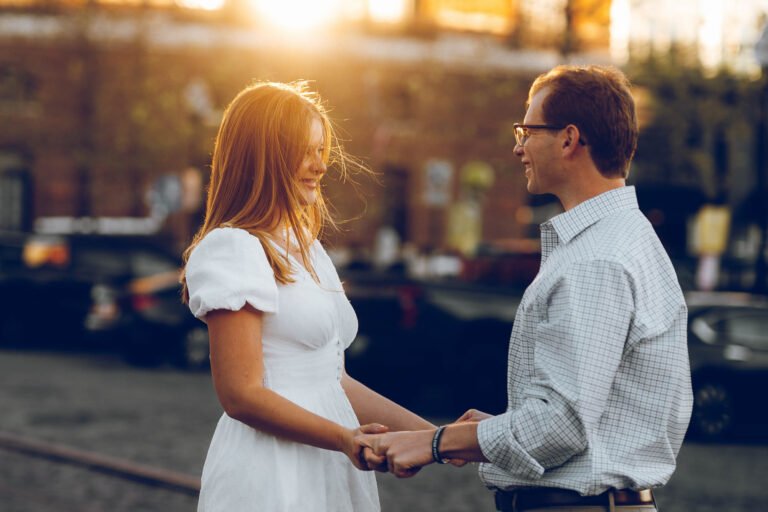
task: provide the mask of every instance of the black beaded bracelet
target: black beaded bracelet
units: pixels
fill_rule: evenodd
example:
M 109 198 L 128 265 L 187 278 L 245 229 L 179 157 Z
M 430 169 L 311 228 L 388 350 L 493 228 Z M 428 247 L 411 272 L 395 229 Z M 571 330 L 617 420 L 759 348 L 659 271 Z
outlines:
M 442 458 L 439 451 L 439 443 L 444 430 L 447 427 L 445 426 L 438 427 L 433 436 L 432 443 L 432 454 L 434 462 L 439 464 L 443 464 L 448 463 L 449 459 Z

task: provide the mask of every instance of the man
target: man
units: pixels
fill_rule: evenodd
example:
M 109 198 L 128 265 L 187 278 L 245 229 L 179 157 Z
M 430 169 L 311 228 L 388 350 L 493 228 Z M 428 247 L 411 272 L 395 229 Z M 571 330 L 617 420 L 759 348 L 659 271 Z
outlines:
M 528 191 L 533 194 L 554 193 L 566 211 L 541 226 L 542 256 L 540 272 L 522 297 L 509 344 L 508 411 L 495 417 L 471 409 L 455 423 L 433 430 L 394 433 L 364 438 L 377 454 L 386 456 L 389 470 L 402 477 L 414 475 L 423 465 L 453 459 L 484 462 L 479 469 L 483 482 L 496 493 L 497 510 L 589 510 L 656 511 L 650 488 L 664 485 L 672 475 L 691 413 L 692 398 L 686 341 L 687 310 L 673 267 L 653 229 L 638 208 L 634 188 L 624 185 L 638 137 L 634 104 L 626 77 L 614 68 L 560 66 L 537 78 L 530 90 L 524 123 L 515 126 L 515 152 L 524 165 Z M 379 460 L 369 453 L 371 466 Z

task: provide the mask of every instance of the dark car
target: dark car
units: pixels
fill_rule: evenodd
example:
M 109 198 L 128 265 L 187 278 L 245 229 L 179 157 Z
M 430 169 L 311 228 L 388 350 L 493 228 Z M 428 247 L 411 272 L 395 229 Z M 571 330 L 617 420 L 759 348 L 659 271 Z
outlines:
M 371 272 L 344 272 L 342 276 L 346 292 L 358 316 L 359 330 L 357 339 L 347 352 L 346 363 L 349 373 L 385 396 L 423 413 L 453 415 L 472 407 L 495 413 L 503 412 L 506 406 L 506 375 L 508 342 L 521 291 L 514 287 L 481 286 L 453 280 L 419 280 L 407 278 L 401 274 L 386 274 Z
M 761 405 L 768 390 L 768 297 L 742 293 L 715 292 L 711 293 L 690 292 L 685 295 L 689 310 L 689 348 L 694 396 L 694 407 L 689 433 L 700 439 L 719 439 L 736 436 L 763 435 L 768 427 L 768 414 L 765 407 Z
M 134 363 L 155 364 L 168 361 L 191 367 L 204 367 L 208 359 L 208 341 L 205 326 L 195 319 L 179 299 L 178 271 L 180 263 L 178 255 L 167 247 L 163 239 L 148 236 L 3 234 L 0 238 L 0 296 L 4 299 L 0 314 L 0 343 L 7 346 L 118 351 Z

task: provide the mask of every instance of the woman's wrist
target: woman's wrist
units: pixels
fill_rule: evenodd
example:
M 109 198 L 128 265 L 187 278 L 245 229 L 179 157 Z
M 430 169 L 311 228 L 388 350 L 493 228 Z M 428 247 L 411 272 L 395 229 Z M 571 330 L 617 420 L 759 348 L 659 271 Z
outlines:
M 354 430 L 346 428 L 342 426 L 338 426 L 338 430 L 336 434 L 336 438 L 335 449 L 343 453 L 349 453 L 353 444 L 354 436 L 355 435 Z

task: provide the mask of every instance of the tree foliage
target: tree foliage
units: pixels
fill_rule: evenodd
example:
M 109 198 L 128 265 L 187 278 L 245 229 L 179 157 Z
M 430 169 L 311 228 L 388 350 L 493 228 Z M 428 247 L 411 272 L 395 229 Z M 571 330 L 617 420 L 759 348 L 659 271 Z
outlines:
M 639 105 L 641 112 L 647 112 L 646 126 L 641 126 L 640 140 L 634 164 L 638 182 L 646 184 L 678 186 L 697 189 L 711 201 L 738 201 L 738 180 L 754 179 L 756 147 L 755 128 L 759 120 L 762 81 L 736 75 L 722 68 L 713 75 L 696 63 L 684 59 L 674 52 L 662 59 L 654 56 L 644 61 L 634 63 L 627 69 L 635 87 L 645 91 L 648 105 Z

